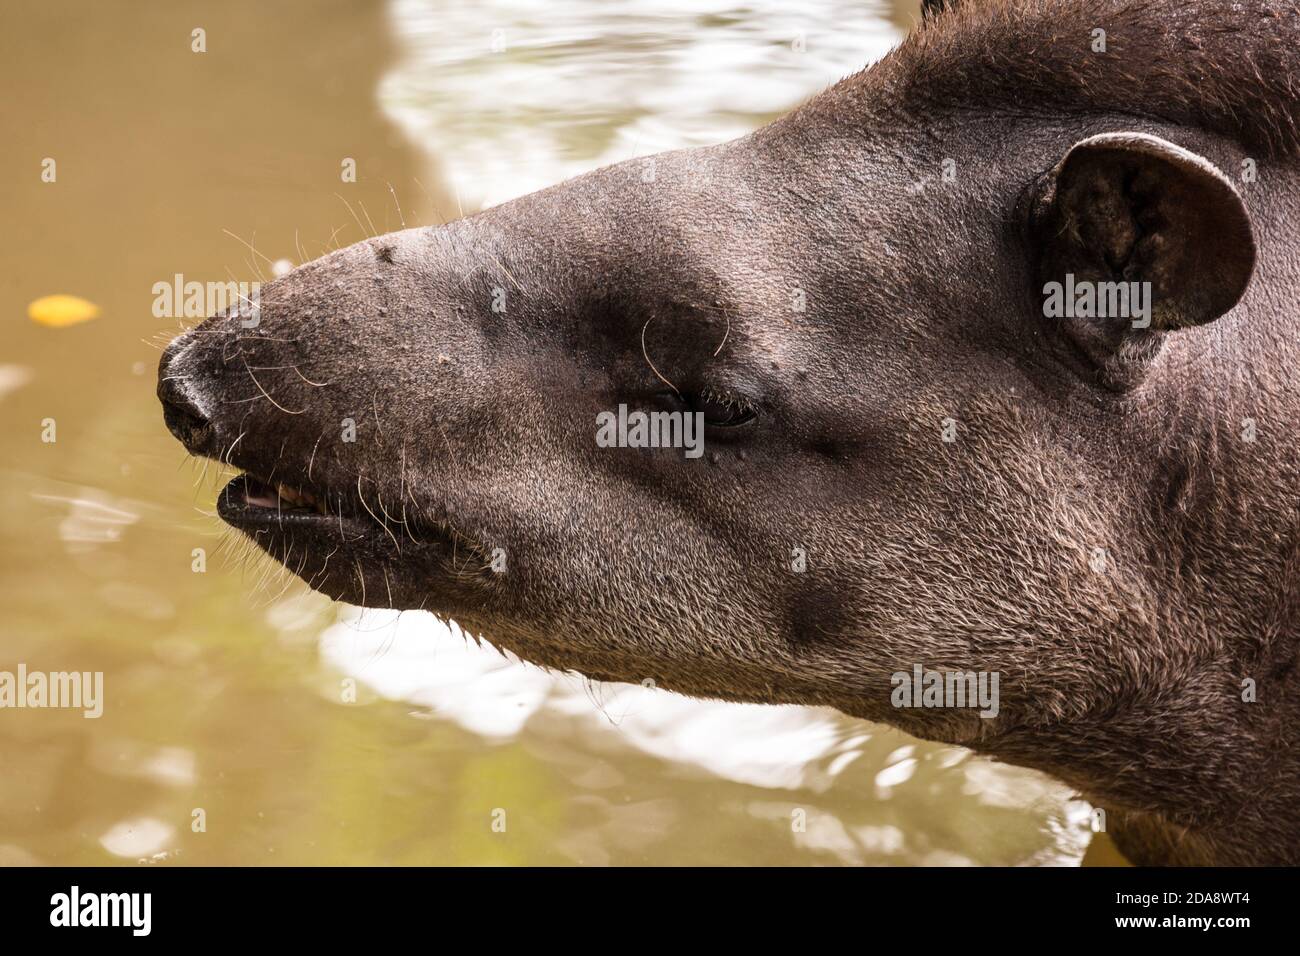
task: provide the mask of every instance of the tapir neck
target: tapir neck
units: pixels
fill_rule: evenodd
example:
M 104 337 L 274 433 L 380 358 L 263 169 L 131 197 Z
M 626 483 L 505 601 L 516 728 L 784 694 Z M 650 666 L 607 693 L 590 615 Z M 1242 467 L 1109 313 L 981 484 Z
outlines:
M 1126 711 L 1092 715 L 1078 721 L 1039 728 L 1014 728 L 977 748 L 1006 761 L 1043 770 L 1076 788 L 1098 810 L 1093 823 L 1107 830 L 1126 857 L 1140 865 L 1300 865 L 1300 750 L 1295 745 L 1300 718 L 1300 668 L 1295 667 L 1300 640 L 1293 614 L 1284 623 L 1274 617 L 1270 625 L 1277 628 L 1252 661 L 1230 656 L 1211 661 L 1171 683 L 1164 696 L 1147 699 Z

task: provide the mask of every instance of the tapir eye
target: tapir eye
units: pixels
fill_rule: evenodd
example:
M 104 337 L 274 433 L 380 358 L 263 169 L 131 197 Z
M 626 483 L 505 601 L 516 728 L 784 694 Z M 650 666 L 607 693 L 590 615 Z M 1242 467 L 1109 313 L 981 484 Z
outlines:
M 756 416 L 756 411 L 750 403 L 737 397 L 724 395 L 707 390 L 699 393 L 689 394 L 682 396 L 692 412 L 703 413 L 705 424 L 717 427 L 735 427 L 750 421 Z

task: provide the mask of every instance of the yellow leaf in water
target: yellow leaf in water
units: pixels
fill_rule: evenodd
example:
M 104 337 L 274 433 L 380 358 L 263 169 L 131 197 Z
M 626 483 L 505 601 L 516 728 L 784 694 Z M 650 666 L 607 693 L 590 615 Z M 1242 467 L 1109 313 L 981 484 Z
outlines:
M 62 327 L 96 319 L 100 313 L 99 307 L 90 301 L 71 295 L 57 294 L 40 298 L 31 302 L 28 308 L 28 315 L 33 321 L 51 327 Z

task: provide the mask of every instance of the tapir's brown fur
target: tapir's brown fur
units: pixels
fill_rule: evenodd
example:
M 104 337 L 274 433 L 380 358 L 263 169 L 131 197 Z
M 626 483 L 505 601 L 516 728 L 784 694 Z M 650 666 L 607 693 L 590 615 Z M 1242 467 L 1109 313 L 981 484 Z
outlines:
M 613 166 L 455 223 L 371 239 L 305 266 L 263 289 L 259 323 L 222 315 L 177 340 L 164 356 L 159 384 L 170 427 L 192 449 L 317 496 L 332 516 L 251 508 L 239 482 L 222 496 L 223 514 L 316 588 L 353 603 L 430 609 L 538 664 L 730 700 L 822 704 L 1057 775 L 1102 808 L 1119 846 L 1138 863 L 1300 863 L 1298 616 L 1300 612 L 1300 395 L 1295 314 L 1300 296 L 1300 15 L 1291 1 L 973 0 L 938 11 L 890 56 L 740 141 Z M 706 414 L 706 454 L 597 447 L 596 415 L 619 406 Z M 1000 713 L 893 707 L 891 673 L 925 669 L 999 672 Z M 1048 317 L 1043 286 L 1062 279 L 1150 282 L 1152 321 Z

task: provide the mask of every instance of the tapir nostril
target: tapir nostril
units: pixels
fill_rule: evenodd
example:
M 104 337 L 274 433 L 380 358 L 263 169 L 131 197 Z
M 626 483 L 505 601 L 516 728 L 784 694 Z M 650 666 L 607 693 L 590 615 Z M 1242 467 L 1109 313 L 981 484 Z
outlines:
M 172 343 L 165 351 L 160 362 L 157 395 L 164 408 L 164 420 L 169 430 L 190 452 L 198 454 L 208 454 L 214 436 L 210 421 L 197 402 L 189 382 L 181 367 L 183 363 L 177 361 L 184 353 L 188 343 L 182 338 Z

